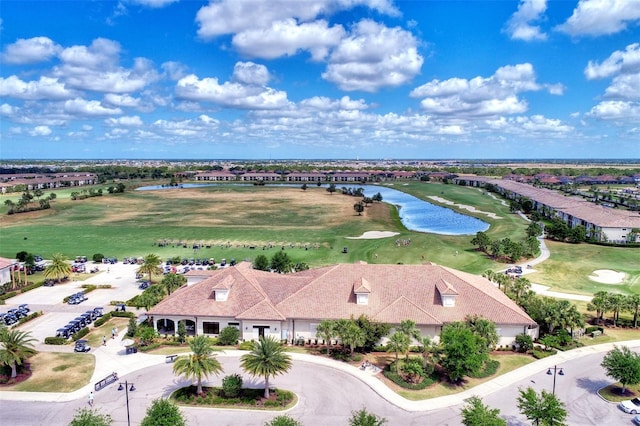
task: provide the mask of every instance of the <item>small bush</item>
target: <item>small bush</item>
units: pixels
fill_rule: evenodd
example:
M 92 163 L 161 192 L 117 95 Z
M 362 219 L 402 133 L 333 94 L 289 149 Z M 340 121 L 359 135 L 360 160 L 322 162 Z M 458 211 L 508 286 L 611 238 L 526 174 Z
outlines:
M 77 332 L 72 335 L 72 340 L 75 341 L 76 341 L 86 336 L 89 332 L 90 331 L 88 327 L 84 327 Z
M 112 317 L 116 317 L 133 318 L 135 317 L 135 314 L 133 312 L 125 311 L 124 312 L 120 311 L 112 311 L 111 314 Z
M 533 341 L 532 337 L 527 334 L 523 333 L 516 336 L 515 341 L 519 352 L 527 352 L 533 349 Z
M 94 263 L 102 263 L 103 260 L 105 256 L 104 255 L 100 253 L 95 253 L 97 254 L 93 254 L 92 259 Z
M 478 372 L 469 374 L 469 377 L 476 378 L 484 378 L 489 377 L 495 374 L 500 365 L 499 361 L 489 359 L 491 360 L 486 361 L 482 369 L 481 368 Z
M 239 350 L 252 350 L 254 342 L 250 341 L 246 341 L 239 344 L 238 347 Z
M 222 389 L 225 397 L 230 398 L 234 398 L 239 395 L 242 388 L 243 381 L 242 377 L 238 374 L 235 374 L 224 377 L 222 381 Z
M 158 348 L 163 345 L 162 344 L 157 342 L 156 343 L 152 343 L 142 346 L 138 346 L 138 350 L 142 352 L 147 352 Z
M 604 334 L 604 330 L 603 327 L 594 326 L 590 326 L 585 329 L 585 335 L 589 335 L 595 331 L 598 331 Z
M 44 339 L 44 343 L 46 344 L 53 345 L 62 345 L 66 344 L 67 341 L 68 340 L 62 337 L 50 336 Z
M 83 288 L 84 293 L 86 294 L 97 289 L 97 286 L 95 285 L 87 284 L 80 285 L 82 286 L 80 287 Z
M 417 390 L 421 390 L 426 388 L 436 382 L 436 378 L 433 376 L 423 378 L 422 382 L 418 383 L 409 383 L 405 381 L 403 377 L 395 373 L 395 363 L 393 363 L 388 366 L 388 368 L 382 372 L 387 378 L 399 386 L 406 389 Z
M 234 345 L 237 343 L 240 336 L 240 331 L 236 327 L 228 326 L 221 330 L 218 340 L 220 345 Z

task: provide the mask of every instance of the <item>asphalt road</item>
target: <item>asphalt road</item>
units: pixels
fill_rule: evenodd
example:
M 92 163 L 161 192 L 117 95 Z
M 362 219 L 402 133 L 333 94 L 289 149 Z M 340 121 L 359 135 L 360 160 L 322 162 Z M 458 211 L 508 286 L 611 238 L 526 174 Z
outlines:
M 460 426 L 460 405 L 440 410 L 417 412 L 405 411 L 389 403 L 356 377 L 333 368 L 296 360 L 290 372 L 273 380 L 272 385 L 295 392 L 299 397 L 299 403 L 287 413 L 302 421 L 306 426 L 347 425 L 351 412 L 364 407 L 388 420 L 388 425 L 429 425 Z M 621 411 L 615 405 L 602 400 L 594 391 L 611 383 L 599 365 L 604 354 L 593 354 L 562 364 L 564 375 L 556 377 L 556 394 L 567 404 L 569 425 L 631 425 L 632 416 Z M 135 384 L 136 390 L 129 393 L 131 424 L 139 424 L 152 399 L 168 396 L 174 389 L 189 384 L 184 379 L 175 377 L 171 370 L 171 364 L 162 364 L 137 371 L 120 379 Z M 68 424 L 77 408 L 88 406 L 86 397 L 68 403 L 7 401 L 0 399 L 1 424 L 21 426 Z M 553 378 L 544 371 L 532 371 L 528 378 L 483 397 L 485 404 L 499 409 L 510 425 L 529 425 L 526 420 L 518 411 L 516 403 L 519 388 L 533 387 L 537 391 L 544 389 L 551 391 Z M 191 426 L 204 425 L 259 426 L 279 414 L 272 412 L 193 408 L 182 408 Z M 117 383 L 95 393 L 95 407 L 112 416 L 115 425 L 127 425 L 126 396 L 124 391 L 117 391 Z M 262 379 L 253 379 L 241 371 L 238 358 L 221 355 L 220 359 L 225 372 L 219 377 L 213 377 L 207 384 L 219 386 L 224 375 L 239 373 L 244 377 L 246 386 L 259 387 L 263 385 Z M 425 400 L 425 409 L 430 406 Z

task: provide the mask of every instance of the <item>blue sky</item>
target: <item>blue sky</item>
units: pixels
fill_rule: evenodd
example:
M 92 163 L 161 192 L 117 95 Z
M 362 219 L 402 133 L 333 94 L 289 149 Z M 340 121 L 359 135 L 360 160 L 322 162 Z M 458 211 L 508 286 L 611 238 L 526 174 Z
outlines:
M 56 1 L 3 0 L 0 10 L 0 159 L 295 159 L 350 158 L 370 159 L 571 158 L 640 158 L 640 0 L 402 1 L 380 0 L 186 0 Z

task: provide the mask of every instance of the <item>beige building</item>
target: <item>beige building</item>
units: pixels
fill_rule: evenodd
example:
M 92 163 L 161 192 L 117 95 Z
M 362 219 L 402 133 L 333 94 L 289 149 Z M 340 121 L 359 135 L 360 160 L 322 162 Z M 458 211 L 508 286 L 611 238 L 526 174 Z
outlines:
M 518 334 L 526 333 L 535 338 L 538 333 L 538 326 L 523 310 L 485 278 L 441 266 L 430 264 L 418 265 L 340 264 L 289 274 L 280 274 L 254 270 L 247 261 L 236 266 L 198 275 L 199 281 L 182 287 L 149 311 L 156 329 L 163 334 L 175 334 L 178 321 L 184 321 L 187 328 L 192 334 L 216 336 L 227 326 L 237 327 L 243 340 L 257 339 L 263 336 L 272 336 L 283 340 L 316 339 L 316 327 L 322 319 L 338 320 L 365 315 L 374 321 L 397 325 L 403 320 L 412 319 L 423 334 L 437 339 L 444 324 L 464 320 L 467 315 L 479 315 L 492 321 L 497 325 L 500 345 L 511 345 Z

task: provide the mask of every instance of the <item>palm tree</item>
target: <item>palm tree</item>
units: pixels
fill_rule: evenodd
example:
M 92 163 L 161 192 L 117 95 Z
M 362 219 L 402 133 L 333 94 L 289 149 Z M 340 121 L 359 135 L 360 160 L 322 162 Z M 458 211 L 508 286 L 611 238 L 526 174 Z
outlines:
M 254 343 L 252 350 L 248 353 L 241 356 L 241 368 L 253 376 L 260 376 L 265 378 L 265 384 L 264 397 L 269 399 L 269 378 L 288 372 L 292 365 L 291 357 L 286 353 L 281 343 L 272 337 L 265 337 Z
M 162 261 L 158 255 L 151 253 L 144 257 L 142 265 L 139 267 L 138 272 L 144 274 L 149 274 L 149 282 L 152 283 L 152 274 L 158 274 L 158 275 L 162 274 L 162 271 L 159 265 L 160 265 Z
M 11 378 L 15 378 L 17 375 L 17 365 L 21 365 L 24 359 L 31 355 L 37 353 L 32 344 L 36 339 L 32 338 L 29 332 L 18 330 L 9 330 L 3 327 L 0 331 L 0 363 L 11 366 Z
M 421 336 L 420 334 L 420 330 L 416 327 L 416 323 L 410 319 L 401 321 L 400 325 L 396 329 L 397 331 L 402 333 L 407 336 L 409 341 L 409 346 L 412 339 L 419 341 Z M 406 352 L 405 350 L 405 356 L 408 360 L 408 347 Z
M 67 257 L 60 253 L 57 253 L 52 256 L 50 264 L 45 268 L 44 272 L 44 276 L 46 279 L 55 278 L 58 282 L 62 278 L 66 277 L 70 275 L 72 270 L 71 266 L 67 261 Z
M 638 323 L 638 316 L 640 309 L 640 295 L 636 294 L 627 296 L 627 306 L 626 310 L 633 313 L 633 327 L 636 328 Z
M 202 377 L 206 378 L 211 374 L 217 375 L 223 372 L 221 364 L 215 357 L 213 353 L 213 348 L 208 337 L 200 335 L 195 337 L 189 344 L 192 354 L 178 357 L 173 366 L 174 373 L 184 376 L 189 379 L 197 379 L 197 394 L 202 394 Z
M 350 351 L 350 355 L 353 355 L 355 348 L 364 344 L 366 340 L 366 336 L 364 332 L 353 319 L 351 320 L 339 320 L 337 332 L 343 345 L 349 347 Z
M 406 354 L 408 351 L 410 343 L 410 339 L 408 335 L 400 331 L 396 331 L 389 340 L 387 344 L 387 352 L 395 352 L 395 362 L 396 374 L 398 374 L 399 369 L 398 354 L 401 353 Z
M 331 340 L 336 334 L 336 325 L 334 321 L 330 320 L 322 320 L 318 325 L 316 331 L 316 336 L 322 338 L 325 342 L 327 353 L 329 352 L 329 347 Z

